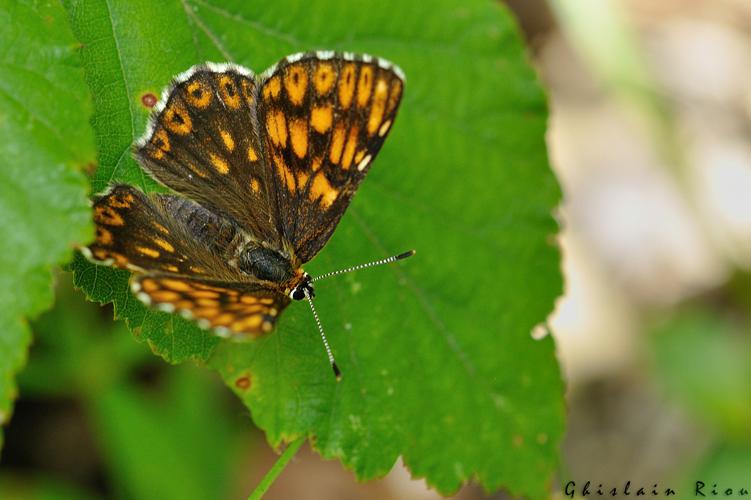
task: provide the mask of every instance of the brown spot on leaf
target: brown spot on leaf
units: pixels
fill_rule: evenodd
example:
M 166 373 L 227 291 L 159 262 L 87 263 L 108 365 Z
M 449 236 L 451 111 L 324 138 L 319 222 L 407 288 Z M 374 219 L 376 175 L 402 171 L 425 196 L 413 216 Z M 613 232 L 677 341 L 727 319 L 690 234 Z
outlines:
M 250 387 L 251 383 L 250 377 L 247 374 L 236 379 L 235 384 L 237 388 L 242 390 L 246 390 Z
M 150 109 L 154 107 L 157 103 L 157 96 L 154 94 L 149 92 L 144 94 L 141 97 L 141 101 L 143 105 L 144 106 Z

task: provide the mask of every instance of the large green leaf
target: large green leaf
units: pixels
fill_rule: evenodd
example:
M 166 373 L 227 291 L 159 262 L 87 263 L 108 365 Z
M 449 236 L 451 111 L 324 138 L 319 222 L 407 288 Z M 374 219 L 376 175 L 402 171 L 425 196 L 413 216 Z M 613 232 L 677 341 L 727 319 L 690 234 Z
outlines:
M 88 80 L 96 97 L 95 127 L 99 138 L 101 164 L 94 181 L 98 189 L 111 179 L 131 181 L 149 190 L 153 187 L 127 156 L 127 146 L 144 129 L 146 114 L 140 96 L 160 89 L 172 75 L 202 60 L 232 60 L 260 71 L 288 53 L 321 48 L 368 52 L 396 61 L 405 70 L 408 80 L 400 115 L 383 150 L 331 242 L 306 269 L 313 274 L 416 247 L 418 256 L 390 268 L 366 271 L 319 283 L 317 305 L 344 376 L 340 384 L 334 381 L 306 304 L 292 304 L 274 333 L 255 343 L 213 343 L 186 322 L 136 306 L 126 290 L 127 274 L 75 262 L 77 283 L 95 300 L 115 302 L 118 311 L 167 359 L 176 361 L 190 357 L 208 359 L 251 410 L 255 421 L 274 445 L 308 434 L 323 456 L 338 458 L 362 479 L 385 474 L 400 454 L 413 473 L 445 493 L 474 477 L 488 489 L 502 488 L 534 498 L 547 498 L 563 424 L 562 386 L 550 337 L 534 342 L 529 331 L 547 316 L 561 287 L 557 249 L 549 243 L 557 228 L 551 214 L 561 195 L 547 162 L 544 138 L 547 117 L 545 97 L 528 64 L 515 25 L 500 6 L 482 1 L 421 3 L 392 0 L 377 2 L 324 1 L 228 2 L 188 0 L 181 2 L 68 2 L 68 8 L 75 32 L 84 43 Z
M 77 44 L 69 30 L 63 9 L 58 5 L 44 2 L 5 0 L 0 2 L 0 145 L 0 308 L 0 424 L 10 418 L 11 404 L 16 392 L 14 376 L 24 363 L 30 338 L 26 317 L 35 315 L 50 305 L 52 298 L 50 267 L 70 257 L 72 243 L 85 243 L 91 236 L 90 212 L 87 202 L 87 183 L 81 169 L 94 162 L 94 142 L 88 122 L 91 110 L 90 98 L 81 71 Z

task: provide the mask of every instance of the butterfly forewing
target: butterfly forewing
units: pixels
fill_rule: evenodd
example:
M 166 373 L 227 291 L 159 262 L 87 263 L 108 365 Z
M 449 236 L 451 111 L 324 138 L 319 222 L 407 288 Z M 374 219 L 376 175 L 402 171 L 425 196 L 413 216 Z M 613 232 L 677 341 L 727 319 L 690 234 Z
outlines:
M 269 201 L 272 179 L 263 160 L 257 122 L 257 85 L 253 75 L 248 71 L 233 65 L 202 65 L 194 68 L 179 77 L 168 92 L 164 105 L 155 111 L 148 133 L 136 144 L 135 152 L 141 164 L 160 182 L 206 207 L 232 219 L 258 240 L 280 245 L 279 234 L 272 222 Z
M 264 76 L 260 84 L 258 116 L 266 159 L 275 178 L 275 217 L 278 230 L 292 246 L 301 263 L 310 260 L 326 243 L 379 150 L 395 119 L 404 84 L 401 72 L 389 63 L 373 57 L 336 54 L 309 53 L 286 58 Z

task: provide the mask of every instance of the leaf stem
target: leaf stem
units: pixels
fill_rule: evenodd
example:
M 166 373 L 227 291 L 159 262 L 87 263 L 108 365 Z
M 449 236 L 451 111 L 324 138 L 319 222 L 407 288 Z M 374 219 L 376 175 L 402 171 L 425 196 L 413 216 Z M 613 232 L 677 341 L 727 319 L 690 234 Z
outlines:
M 260 500 L 262 497 L 271 486 L 280 473 L 284 470 L 287 464 L 294 456 L 307 438 L 304 436 L 289 444 L 283 453 L 263 478 L 255 489 L 248 498 L 248 500 Z

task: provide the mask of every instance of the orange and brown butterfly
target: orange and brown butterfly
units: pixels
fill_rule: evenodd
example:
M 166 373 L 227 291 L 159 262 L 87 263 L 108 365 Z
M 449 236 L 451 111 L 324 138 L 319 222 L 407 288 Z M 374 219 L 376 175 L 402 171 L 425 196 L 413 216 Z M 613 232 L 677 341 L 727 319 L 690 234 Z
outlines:
M 134 154 L 143 168 L 175 194 L 146 194 L 130 185 L 114 185 L 93 201 L 96 240 L 83 252 L 95 262 L 133 270 L 131 289 L 141 301 L 167 311 L 176 311 L 223 336 L 251 338 L 272 330 L 281 311 L 293 300 L 313 299 L 313 279 L 301 268 L 324 247 L 374 160 L 393 124 L 404 89 L 404 76 L 398 66 L 373 56 L 328 52 L 309 52 L 286 57 L 259 76 L 236 64 L 200 64 L 177 76 L 155 108 L 145 135 L 134 144 Z M 414 252 L 408 252 L 360 267 L 400 260 Z M 337 371 L 324 337 L 330 361 Z

